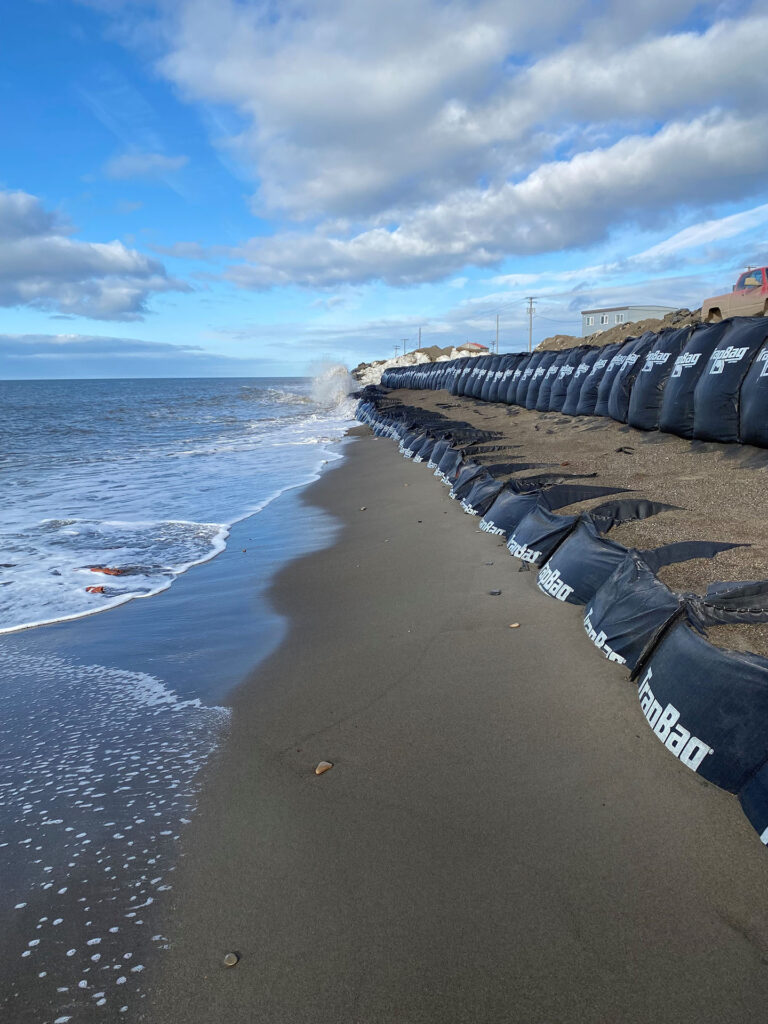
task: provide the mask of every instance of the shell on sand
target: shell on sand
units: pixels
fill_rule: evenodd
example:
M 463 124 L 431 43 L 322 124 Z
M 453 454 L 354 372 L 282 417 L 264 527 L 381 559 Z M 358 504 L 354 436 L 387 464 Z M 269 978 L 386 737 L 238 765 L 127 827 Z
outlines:
M 331 769 L 334 765 L 330 762 L 326 761 L 320 761 L 315 770 L 315 774 L 320 775 Z

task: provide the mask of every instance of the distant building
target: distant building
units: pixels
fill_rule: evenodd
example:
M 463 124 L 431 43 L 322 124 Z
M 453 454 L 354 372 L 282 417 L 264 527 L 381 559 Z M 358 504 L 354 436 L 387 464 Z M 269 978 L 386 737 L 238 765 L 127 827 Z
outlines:
M 623 306 L 582 311 L 582 336 L 585 337 L 608 329 L 624 323 L 629 323 L 649 319 L 660 319 L 669 313 L 675 311 L 675 307 L 637 305 L 627 305 Z

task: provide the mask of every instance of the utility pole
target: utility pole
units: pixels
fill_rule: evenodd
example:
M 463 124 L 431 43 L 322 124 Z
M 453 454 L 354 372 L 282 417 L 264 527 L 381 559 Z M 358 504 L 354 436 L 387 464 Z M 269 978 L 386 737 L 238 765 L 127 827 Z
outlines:
M 407 344 L 409 340 L 408 338 L 403 338 L 405 339 L 401 339 L 402 345 L 402 350 L 404 356 L 406 353 L 406 344 Z
M 534 305 L 535 297 L 527 297 L 528 304 L 529 328 L 529 344 L 528 351 L 532 352 L 532 327 L 533 317 L 535 309 Z
M 394 352 L 395 360 L 398 356 L 399 352 L 399 345 L 395 344 L 394 348 Z
M 421 348 L 421 334 L 422 330 L 421 325 L 418 330 L 418 348 Z
M 496 316 L 496 336 L 495 349 L 497 355 L 499 351 L 499 313 Z

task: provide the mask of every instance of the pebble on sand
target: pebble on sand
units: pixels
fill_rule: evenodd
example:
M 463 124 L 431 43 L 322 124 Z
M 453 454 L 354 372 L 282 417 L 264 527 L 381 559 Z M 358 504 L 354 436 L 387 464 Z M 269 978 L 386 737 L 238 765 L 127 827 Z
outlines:
M 331 769 L 334 765 L 330 762 L 326 761 L 320 761 L 315 769 L 315 774 L 320 775 Z

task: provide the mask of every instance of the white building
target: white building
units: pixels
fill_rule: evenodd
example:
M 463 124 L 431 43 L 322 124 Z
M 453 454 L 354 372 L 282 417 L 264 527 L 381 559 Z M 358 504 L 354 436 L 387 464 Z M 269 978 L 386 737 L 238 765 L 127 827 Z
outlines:
M 624 306 L 586 310 L 581 312 L 582 318 L 582 336 L 585 337 L 608 329 L 624 323 L 629 323 L 653 318 L 660 319 L 669 313 L 675 311 L 675 307 L 637 305 L 626 305 Z

